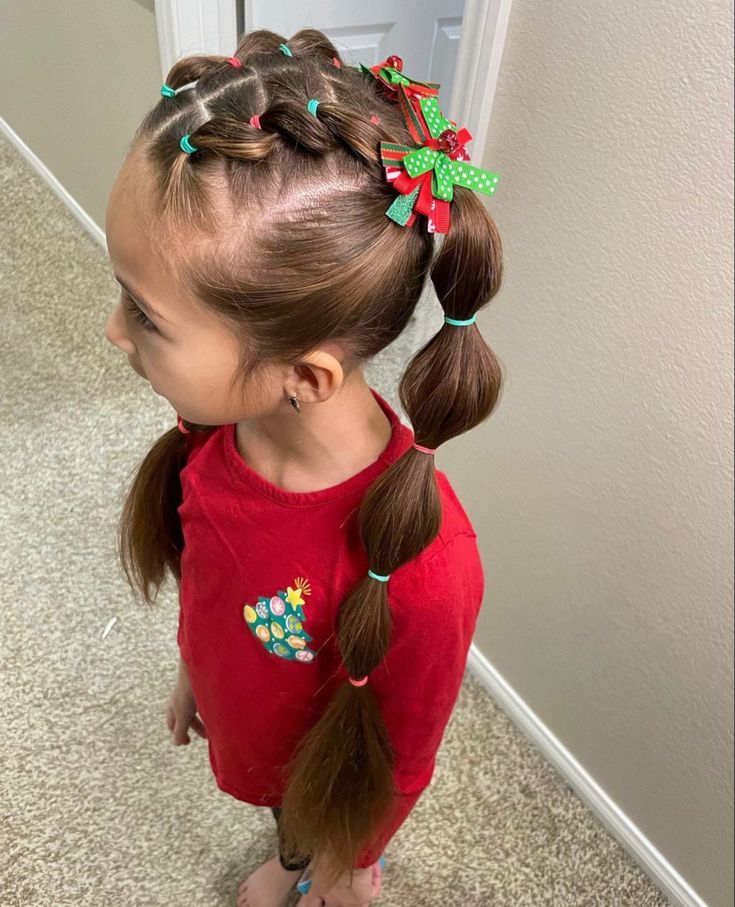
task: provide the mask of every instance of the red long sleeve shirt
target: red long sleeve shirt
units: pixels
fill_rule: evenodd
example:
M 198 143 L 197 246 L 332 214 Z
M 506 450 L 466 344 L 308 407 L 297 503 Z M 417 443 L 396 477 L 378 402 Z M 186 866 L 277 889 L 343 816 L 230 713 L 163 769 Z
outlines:
M 206 728 L 210 763 L 219 788 L 240 800 L 263 806 L 282 805 L 282 771 L 302 736 L 314 725 L 347 675 L 336 645 L 336 618 L 340 604 L 370 566 L 357 527 L 356 510 L 368 486 L 414 442 L 413 434 L 379 393 L 370 389 L 393 426 L 390 441 L 377 461 L 336 486 L 309 492 L 291 492 L 276 486 L 248 466 L 237 449 L 234 423 L 187 436 L 187 461 L 181 472 L 183 497 L 179 510 L 183 533 L 178 644 L 187 667 L 198 710 Z M 458 696 L 484 590 L 484 574 L 473 527 L 444 473 L 436 470 L 443 513 L 440 533 L 417 557 L 394 571 L 386 587 L 393 620 L 391 643 L 385 660 L 370 673 L 368 682 L 378 700 L 395 755 L 396 805 L 381 834 L 363 851 L 356 865 L 363 868 L 375 863 L 432 778 L 436 754 Z

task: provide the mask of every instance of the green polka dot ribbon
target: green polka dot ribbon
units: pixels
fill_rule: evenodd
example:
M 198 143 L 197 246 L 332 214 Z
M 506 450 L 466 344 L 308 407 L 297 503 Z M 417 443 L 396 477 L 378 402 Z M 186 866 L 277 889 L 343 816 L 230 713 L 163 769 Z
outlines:
M 450 226 L 449 204 L 453 199 L 453 190 L 456 185 L 493 195 L 498 181 L 498 174 L 465 163 L 470 159 L 464 146 L 472 137 L 466 128 L 457 129 L 456 124 L 443 116 L 436 96 L 422 97 L 412 100 L 399 85 L 399 105 L 416 146 L 382 142 L 380 146 L 381 160 L 386 170 L 386 176 L 400 194 L 386 211 L 387 216 L 403 226 L 410 226 L 419 212 L 429 218 L 429 232 L 447 233 Z

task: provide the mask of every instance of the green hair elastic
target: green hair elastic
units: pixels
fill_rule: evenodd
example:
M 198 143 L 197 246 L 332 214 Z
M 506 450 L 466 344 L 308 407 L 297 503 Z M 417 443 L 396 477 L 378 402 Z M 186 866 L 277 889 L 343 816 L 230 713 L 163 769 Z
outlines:
M 449 324 L 456 326 L 462 326 L 471 324 L 476 321 L 476 313 L 471 318 L 464 320 L 454 319 L 447 316 L 444 317 L 444 321 Z
M 364 686 L 368 681 L 368 674 L 359 679 L 353 678 L 348 675 L 349 682 L 354 686 Z M 385 575 L 379 575 L 368 568 L 368 575 L 373 578 L 382 582 L 387 582 L 391 574 Z
M 185 134 L 180 141 L 180 146 L 182 150 L 188 153 L 192 153 L 200 149 L 194 146 L 189 142 L 189 138 L 190 134 Z
M 162 96 L 169 97 L 174 97 L 176 94 L 176 90 L 172 88 L 164 83 L 160 90 Z
M 285 55 L 292 57 L 293 55 L 291 51 L 285 43 L 281 43 L 279 46 L 279 50 Z
M 316 99 L 311 98 L 307 104 L 307 108 L 312 115 L 316 117 L 317 115 L 317 108 L 320 102 Z

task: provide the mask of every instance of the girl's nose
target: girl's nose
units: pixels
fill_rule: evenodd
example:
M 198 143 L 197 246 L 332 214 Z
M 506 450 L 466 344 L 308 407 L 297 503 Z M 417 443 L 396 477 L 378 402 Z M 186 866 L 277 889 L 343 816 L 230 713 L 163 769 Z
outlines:
M 104 336 L 111 343 L 129 355 L 135 353 L 135 347 L 127 334 L 121 310 L 120 302 L 109 315 L 106 322 Z

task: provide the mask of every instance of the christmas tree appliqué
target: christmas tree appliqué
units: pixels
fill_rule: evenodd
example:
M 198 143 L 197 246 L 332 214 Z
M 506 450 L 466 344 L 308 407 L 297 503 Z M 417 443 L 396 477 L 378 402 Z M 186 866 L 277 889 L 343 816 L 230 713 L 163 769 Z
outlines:
M 245 605 L 243 611 L 244 618 L 251 631 L 262 643 L 267 651 L 284 659 L 305 662 L 313 661 L 317 653 L 306 646 L 313 639 L 304 629 L 302 621 L 306 619 L 303 611 L 304 601 L 303 596 L 312 594 L 307 578 L 295 578 L 294 587 L 288 586 L 286 592 L 280 590 L 272 597 L 258 596 L 258 602 L 254 607 L 249 604 Z

